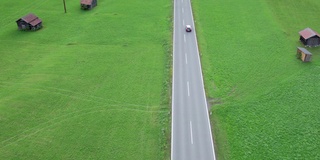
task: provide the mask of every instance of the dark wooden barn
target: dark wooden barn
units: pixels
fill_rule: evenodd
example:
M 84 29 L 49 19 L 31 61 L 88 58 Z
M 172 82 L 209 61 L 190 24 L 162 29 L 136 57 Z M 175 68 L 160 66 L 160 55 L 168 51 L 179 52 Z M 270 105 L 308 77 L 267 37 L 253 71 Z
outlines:
M 81 0 L 81 9 L 85 10 L 89 10 L 96 6 L 97 6 L 97 0 Z
M 38 18 L 38 17 L 31 13 L 21 18 L 16 21 L 19 30 L 32 30 L 34 31 L 39 29 L 42 28 L 42 20 Z
M 297 47 L 297 58 L 302 60 L 303 62 L 307 62 L 311 61 L 312 53 L 311 53 L 307 50 L 306 49 L 301 47 Z
M 314 47 L 320 45 L 320 36 L 315 30 L 314 32 L 311 28 L 307 28 L 299 32 L 300 36 L 300 41 L 306 46 Z

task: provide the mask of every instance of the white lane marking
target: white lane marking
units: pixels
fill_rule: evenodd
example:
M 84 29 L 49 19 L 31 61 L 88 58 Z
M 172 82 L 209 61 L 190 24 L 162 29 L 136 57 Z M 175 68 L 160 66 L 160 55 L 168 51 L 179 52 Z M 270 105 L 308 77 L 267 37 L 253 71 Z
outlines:
M 184 8 L 182 8 L 182 13 L 184 13 Z
M 206 113 L 207 117 L 208 125 L 210 136 L 212 138 L 210 138 L 212 150 L 213 152 L 212 151 L 213 157 L 214 159 L 212 160 L 216 160 L 215 150 L 213 142 L 212 130 L 211 127 L 209 115 L 209 110 L 207 106 L 208 106 L 206 98 L 205 90 L 204 88 L 203 77 L 201 65 L 199 53 L 199 49 L 197 39 L 196 30 L 195 26 L 196 28 L 194 21 L 193 13 L 191 12 L 191 15 L 193 27 L 194 32 L 193 32 L 195 35 L 195 41 L 197 50 L 198 64 L 201 67 L 199 67 L 201 78 L 201 85 L 203 89 L 203 96 L 205 103 L 206 107 L 205 105 L 205 110 L 207 114 Z M 190 9 L 192 12 L 192 8 L 191 4 L 189 5 Z
M 182 3 L 185 1 L 181 0 Z
M 187 53 L 185 53 L 185 58 L 186 64 L 188 64 L 187 55 Z
M 183 18 L 183 27 L 185 24 L 185 22 Z
M 193 137 L 192 126 L 192 122 L 190 120 L 190 126 L 191 140 L 191 144 L 193 144 Z
M 186 42 L 186 35 L 184 33 L 184 42 Z
M 187 81 L 187 86 L 188 96 L 190 96 L 189 81 Z

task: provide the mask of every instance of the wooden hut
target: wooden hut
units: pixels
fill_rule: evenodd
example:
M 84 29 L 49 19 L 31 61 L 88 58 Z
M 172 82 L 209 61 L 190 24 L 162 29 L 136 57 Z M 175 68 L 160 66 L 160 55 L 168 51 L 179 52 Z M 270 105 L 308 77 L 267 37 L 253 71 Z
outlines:
M 297 47 L 297 58 L 302 60 L 303 62 L 307 62 L 311 61 L 312 53 L 311 53 L 307 50 L 306 49 L 301 47 Z
M 310 28 L 307 28 L 299 32 L 300 36 L 300 41 L 306 46 L 314 47 L 320 45 L 320 35 L 315 31 Z
M 39 29 L 42 28 L 42 20 L 38 18 L 38 17 L 31 13 L 21 18 L 16 21 L 19 30 L 32 30 L 34 31 Z
M 97 6 L 97 0 L 81 0 L 81 5 L 80 3 L 81 9 L 85 10 L 89 10 L 96 6 Z

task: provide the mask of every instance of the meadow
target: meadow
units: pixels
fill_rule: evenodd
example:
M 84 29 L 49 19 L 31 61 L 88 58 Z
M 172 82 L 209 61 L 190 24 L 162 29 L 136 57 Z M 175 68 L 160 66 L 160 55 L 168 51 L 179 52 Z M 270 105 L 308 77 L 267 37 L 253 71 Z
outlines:
M 310 0 L 299 1 L 285 0 L 242 0 L 237 2 L 230 0 L 193 0 L 193 8 L 196 20 L 197 32 L 207 95 L 211 105 L 211 120 L 218 159 L 289 159 L 320 159 L 320 107 L 319 103 L 320 85 L 320 47 L 307 49 L 313 53 L 312 62 L 308 63 L 303 63 L 295 57 L 296 47 L 303 46 L 299 41 L 299 36 L 298 32 L 308 27 L 320 32 L 320 26 L 318 13 L 320 6 L 320 1 Z
M 66 0 L 67 13 L 64 13 L 62 1 L 36 0 L 32 1 L 22 0 L 18 3 L 10 0 L 3 0 L 3 5 L 8 7 L 1 8 L 0 23 L 0 125 L 0 159 L 115 159 L 119 160 L 136 159 L 166 159 L 169 155 L 168 139 L 170 135 L 170 111 L 169 107 L 170 91 L 171 44 L 172 10 L 171 1 L 166 0 L 146 1 L 141 0 L 131 1 L 98 1 L 98 6 L 92 10 L 88 11 L 80 10 L 80 4 L 78 0 Z M 33 13 L 43 20 L 43 28 L 36 32 L 18 31 L 15 21 L 29 13 Z

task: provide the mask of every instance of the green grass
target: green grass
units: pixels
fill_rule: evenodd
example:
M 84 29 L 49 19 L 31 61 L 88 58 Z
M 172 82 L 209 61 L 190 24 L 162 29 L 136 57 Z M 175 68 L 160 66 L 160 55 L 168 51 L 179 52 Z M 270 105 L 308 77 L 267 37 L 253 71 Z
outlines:
M 320 32 L 320 25 L 318 21 L 318 13 L 320 5 L 320 1 L 309 0 L 297 1 L 284 0 L 280 1 L 272 0 L 242 0 L 237 2 L 229 0 L 207 0 L 201 1 L 193 0 L 194 10 L 202 59 L 202 63 L 207 94 L 213 107 L 211 108 L 212 114 L 211 118 L 213 126 L 217 152 L 219 159 L 320 159 L 320 120 L 319 116 L 320 112 L 319 98 L 320 90 L 319 76 L 320 72 L 320 48 L 308 48 L 313 54 L 312 63 L 303 63 L 295 58 L 296 47 L 301 45 L 298 32 L 308 26 Z
M 168 137 L 169 133 L 169 92 L 171 41 L 171 2 L 159 0 L 153 1 L 99 1 L 97 7 L 90 11 L 81 11 L 78 0 L 67 1 L 67 14 L 64 14 L 62 1 L 37 0 L 33 1 L 22 0 L 18 3 L 8 0 L 3 0 L 3 5 L 8 7 L 1 9 L 0 21 L 0 58 L 0 159 L 139 159 L 165 159 L 169 157 Z M 43 28 L 35 32 L 28 32 L 18 31 L 15 21 L 30 12 L 35 14 L 43 20 Z

